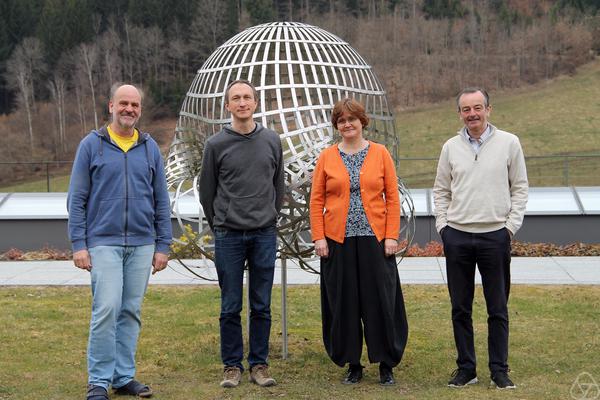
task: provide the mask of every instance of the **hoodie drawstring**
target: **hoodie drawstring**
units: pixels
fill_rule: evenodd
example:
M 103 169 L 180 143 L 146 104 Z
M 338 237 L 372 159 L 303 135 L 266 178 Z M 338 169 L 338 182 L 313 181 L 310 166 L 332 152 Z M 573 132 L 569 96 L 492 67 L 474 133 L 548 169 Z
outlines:
M 103 155 L 103 140 L 101 135 L 98 135 L 98 137 L 100 141 L 99 156 L 102 157 Z

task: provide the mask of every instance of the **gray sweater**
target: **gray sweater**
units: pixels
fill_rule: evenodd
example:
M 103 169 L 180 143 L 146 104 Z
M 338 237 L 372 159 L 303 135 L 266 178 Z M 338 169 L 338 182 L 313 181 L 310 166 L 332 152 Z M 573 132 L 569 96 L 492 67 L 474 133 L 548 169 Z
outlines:
M 278 215 L 282 205 L 284 192 L 284 173 L 282 147 L 280 137 L 274 132 L 257 123 L 255 130 L 245 135 L 236 132 L 228 125 L 206 141 L 203 156 L 199 187 L 200 201 L 210 227 L 213 231 L 215 227 L 242 230 L 258 229 L 276 224 Z

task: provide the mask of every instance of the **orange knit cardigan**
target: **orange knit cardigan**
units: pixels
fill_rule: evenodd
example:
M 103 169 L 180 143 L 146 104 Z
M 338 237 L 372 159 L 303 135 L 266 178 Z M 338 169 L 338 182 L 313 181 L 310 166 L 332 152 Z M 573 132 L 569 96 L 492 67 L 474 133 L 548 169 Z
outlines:
M 313 175 L 310 202 L 310 219 L 312 239 L 314 241 L 327 237 L 339 243 L 344 243 L 346 224 L 350 200 L 350 178 L 345 165 L 339 153 L 337 144 L 322 151 L 317 162 Z M 396 174 L 393 161 L 387 149 L 382 145 L 370 141 L 369 149 L 360 171 L 360 184 L 363 207 L 368 221 L 379 242 L 385 238 L 398 239 L 400 226 L 400 205 Z

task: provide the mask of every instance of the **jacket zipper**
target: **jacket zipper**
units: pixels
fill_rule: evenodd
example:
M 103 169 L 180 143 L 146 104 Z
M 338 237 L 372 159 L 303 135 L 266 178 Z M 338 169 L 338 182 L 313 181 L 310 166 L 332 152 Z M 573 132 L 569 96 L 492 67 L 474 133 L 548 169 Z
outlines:
M 481 149 L 475 150 L 469 140 L 470 139 L 462 138 L 466 143 L 467 145 L 471 150 L 474 154 L 474 160 L 475 162 L 478 161 L 478 151 Z
M 128 245 L 127 241 L 128 235 L 127 231 L 128 229 L 128 169 L 127 154 L 125 151 L 124 155 L 125 173 L 125 216 L 124 221 L 125 219 L 124 234 L 124 245 L 126 246 Z
M 125 182 L 125 194 L 124 229 L 124 246 L 128 246 L 128 232 L 127 234 L 128 226 L 128 181 L 128 169 L 127 152 L 123 152 L 124 156 L 124 164 L 125 172 L 124 176 Z M 138 146 L 143 142 L 143 138 L 141 132 L 139 134 L 138 142 L 131 147 L 128 151 Z M 102 135 L 106 139 L 109 144 L 114 146 L 121 151 L 123 150 L 115 144 L 106 136 Z

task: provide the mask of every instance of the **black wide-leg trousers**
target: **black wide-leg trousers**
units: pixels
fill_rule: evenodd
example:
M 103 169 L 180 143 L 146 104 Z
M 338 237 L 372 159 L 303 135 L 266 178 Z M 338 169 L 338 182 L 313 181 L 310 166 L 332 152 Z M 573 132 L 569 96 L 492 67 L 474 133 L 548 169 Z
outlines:
M 446 262 L 448 286 L 452 307 L 452 320 L 455 342 L 458 355 L 456 360 L 458 368 L 476 372 L 476 362 L 472 317 L 472 307 L 474 292 L 475 266 L 479 267 L 488 316 L 488 340 L 489 368 L 492 373 L 508 370 L 508 343 L 509 337 L 508 302 L 510 287 L 510 236 L 508 230 L 504 228 L 496 231 L 483 233 L 467 233 L 448 226 L 442 232 Z
M 363 342 L 363 326 L 369 361 L 373 363 L 383 362 L 390 367 L 395 367 L 401 360 L 407 342 L 408 326 L 405 309 L 395 257 L 385 257 L 383 243 L 378 241 L 375 236 L 346 237 L 343 245 L 327 238 L 330 256 L 321 259 L 321 294 L 323 341 L 328 354 L 334 363 L 340 366 L 347 364 L 360 364 Z

